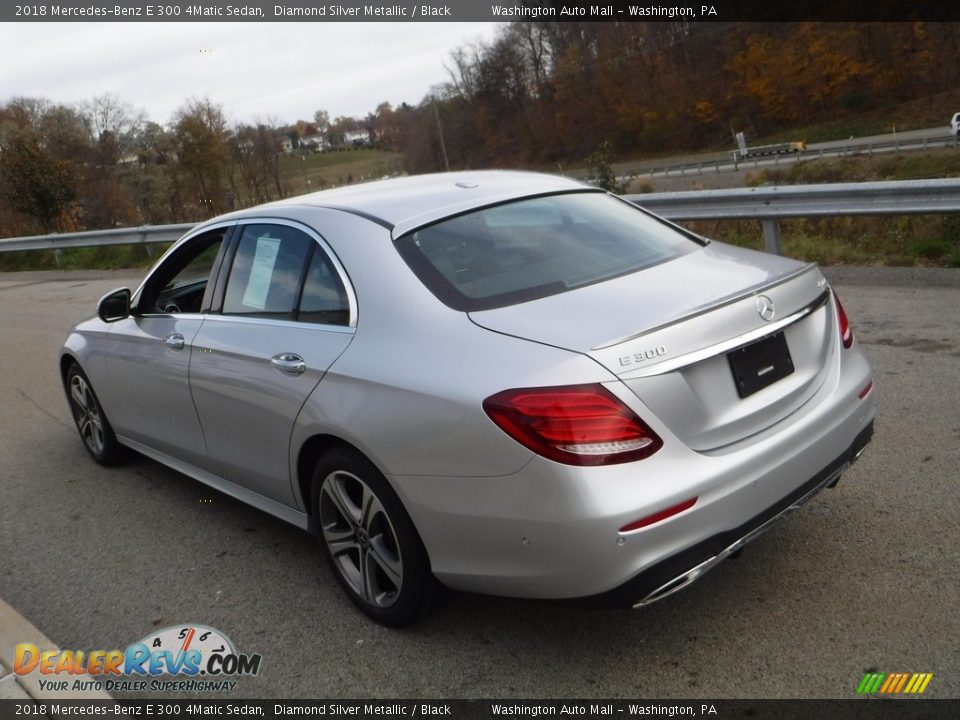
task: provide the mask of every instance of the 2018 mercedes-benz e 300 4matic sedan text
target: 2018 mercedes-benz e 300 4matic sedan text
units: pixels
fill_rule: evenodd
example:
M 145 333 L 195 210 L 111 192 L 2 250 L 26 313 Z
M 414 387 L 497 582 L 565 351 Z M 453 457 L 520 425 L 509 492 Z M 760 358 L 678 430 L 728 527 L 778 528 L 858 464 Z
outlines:
M 603 191 L 563 178 L 520 172 L 471 172 L 404 178 L 322 192 L 232 213 L 201 224 L 171 247 L 136 290 L 119 289 L 101 299 L 96 317 L 73 328 L 61 352 L 61 376 L 82 440 L 95 460 L 110 465 L 130 448 L 316 534 L 340 585 L 359 608 L 382 623 L 399 624 L 422 617 L 454 589 L 530 598 L 595 599 L 636 607 L 663 598 L 695 579 L 821 488 L 833 484 L 870 440 L 874 414 L 871 371 L 839 301 L 816 266 L 705 240 Z

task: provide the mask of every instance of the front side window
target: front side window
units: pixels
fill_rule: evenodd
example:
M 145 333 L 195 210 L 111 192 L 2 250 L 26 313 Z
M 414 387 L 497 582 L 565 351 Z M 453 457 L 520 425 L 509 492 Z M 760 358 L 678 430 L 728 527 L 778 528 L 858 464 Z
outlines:
M 218 229 L 191 240 L 164 261 L 152 275 L 144 289 L 139 305 L 139 312 L 146 314 L 164 313 L 173 314 L 202 312 L 203 301 L 214 264 L 222 245 L 227 229 Z
M 696 250 L 698 244 L 673 228 L 625 202 L 599 192 L 579 192 L 527 199 L 473 211 L 417 230 L 396 240 L 399 252 L 420 280 L 442 301 L 454 309 L 467 311 L 497 308 L 552 295 L 638 271 Z

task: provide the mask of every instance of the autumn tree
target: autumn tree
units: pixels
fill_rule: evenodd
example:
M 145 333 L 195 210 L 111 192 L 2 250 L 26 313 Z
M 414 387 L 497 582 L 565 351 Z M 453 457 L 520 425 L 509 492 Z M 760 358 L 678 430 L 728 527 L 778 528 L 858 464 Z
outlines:
M 193 195 L 193 210 L 203 216 L 210 216 L 225 210 L 227 202 L 227 177 L 230 155 L 227 139 L 228 131 L 226 119 L 221 108 L 208 99 L 189 101 L 175 113 L 173 121 L 173 134 L 176 140 L 177 165 L 184 175 L 181 184 L 186 186 L 187 197 Z
M 238 196 L 243 195 L 248 204 L 262 203 L 272 199 L 283 197 L 285 193 L 280 172 L 280 162 L 276 144 L 280 134 L 273 123 L 265 120 L 254 125 L 239 125 L 230 139 L 230 146 L 232 161 L 231 168 L 236 168 L 239 181 L 231 180 L 232 187 Z
M 141 223 L 142 218 L 131 197 L 127 181 L 132 179 L 124 170 L 124 165 L 135 162 L 135 138 L 145 119 L 145 113 L 112 94 L 103 94 L 78 105 L 78 113 L 87 127 L 89 154 L 82 166 L 82 191 L 86 222 L 95 227 L 113 227 Z
M 176 161 L 176 137 L 158 123 L 147 121 L 134 133 L 132 151 L 136 158 L 136 165 L 125 166 L 128 171 L 123 176 L 131 199 L 144 223 L 153 224 L 179 222 L 186 216 L 178 180 L 179 172 Z
M 0 154 L 0 193 L 13 209 L 35 219 L 43 232 L 71 230 L 76 228 L 78 209 L 75 204 L 78 193 L 78 175 L 76 166 L 66 160 L 57 157 L 44 148 L 41 136 L 29 127 L 5 137 Z
M 145 113 L 114 95 L 107 93 L 80 104 L 80 110 L 87 122 L 91 138 L 97 149 L 97 161 L 102 166 L 114 166 L 134 150 L 134 143 L 137 133 L 146 120 Z

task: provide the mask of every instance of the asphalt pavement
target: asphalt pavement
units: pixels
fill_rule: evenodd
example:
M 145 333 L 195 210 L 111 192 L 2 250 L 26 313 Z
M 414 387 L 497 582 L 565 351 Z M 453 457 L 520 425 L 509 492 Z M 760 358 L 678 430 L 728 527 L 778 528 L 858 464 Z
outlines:
M 0 273 L 0 596 L 63 649 L 120 649 L 155 630 L 184 623 L 201 623 L 222 630 L 241 652 L 263 654 L 260 674 L 241 680 L 238 697 L 567 698 L 852 697 L 865 672 L 932 672 L 928 697 L 960 697 L 960 337 L 960 270 L 828 269 L 875 370 L 879 407 L 875 440 L 835 489 L 825 491 L 789 519 L 686 590 L 641 611 L 592 610 L 463 594 L 429 620 L 402 630 L 385 629 L 366 619 L 341 594 L 312 537 L 141 456 L 116 469 L 104 469 L 87 458 L 72 424 L 57 374 L 56 353 L 70 325 L 92 314 L 96 300 L 111 288 L 137 282 L 130 272 Z

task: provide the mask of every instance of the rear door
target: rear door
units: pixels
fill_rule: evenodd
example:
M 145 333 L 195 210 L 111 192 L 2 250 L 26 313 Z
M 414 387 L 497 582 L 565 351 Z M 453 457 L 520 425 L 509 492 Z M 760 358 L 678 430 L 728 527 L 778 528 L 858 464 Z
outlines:
M 237 240 L 227 260 L 225 289 L 195 337 L 190 376 L 193 397 L 206 439 L 210 471 L 279 502 L 293 505 L 289 463 L 289 445 L 293 424 L 302 406 L 330 366 L 352 341 L 355 323 L 355 305 L 344 271 L 317 233 L 301 225 L 277 220 L 247 223 L 238 229 Z

